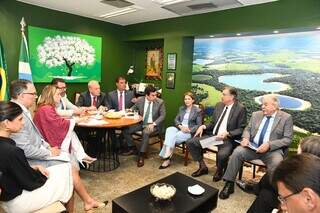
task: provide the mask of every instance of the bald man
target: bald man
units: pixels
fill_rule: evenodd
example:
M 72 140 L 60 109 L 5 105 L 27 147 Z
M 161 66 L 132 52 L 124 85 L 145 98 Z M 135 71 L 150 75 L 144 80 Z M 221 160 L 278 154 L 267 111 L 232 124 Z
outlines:
M 266 164 L 268 173 L 272 176 L 273 172 L 277 166 L 284 158 L 284 150 L 288 148 L 292 140 L 293 132 L 293 121 L 291 115 L 279 109 L 279 101 L 276 95 L 269 94 L 262 97 L 262 110 L 253 113 L 248 125 L 243 132 L 242 137 L 241 146 L 238 146 L 230 157 L 226 172 L 223 177 L 226 182 L 224 187 L 219 195 L 219 199 L 227 199 L 234 191 L 234 182 L 239 171 L 244 161 L 260 159 Z
M 98 81 L 92 80 L 88 82 L 88 91 L 81 93 L 79 99 L 76 104 L 79 107 L 89 107 L 89 110 L 95 110 L 101 107 L 102 106 L 107 106 L 106 97 L 105 99 L 105 94 L 101 92 L 100 85 Z

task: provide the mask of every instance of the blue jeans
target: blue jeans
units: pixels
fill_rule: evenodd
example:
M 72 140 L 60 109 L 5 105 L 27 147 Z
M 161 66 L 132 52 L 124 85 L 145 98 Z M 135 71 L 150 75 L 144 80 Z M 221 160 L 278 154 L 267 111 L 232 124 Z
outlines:
M 159 154 L 159 156 L 163 158 L 167 158 L 171 156 L 173 152 L 175 145 L 175 144 L 179 144 L 186 141 L 191 138 L 191 134 L 189 133 L 185 133 L 179 130 L 178 128 L 171 126 L 166 129 L 165 138 L 164 144 Z

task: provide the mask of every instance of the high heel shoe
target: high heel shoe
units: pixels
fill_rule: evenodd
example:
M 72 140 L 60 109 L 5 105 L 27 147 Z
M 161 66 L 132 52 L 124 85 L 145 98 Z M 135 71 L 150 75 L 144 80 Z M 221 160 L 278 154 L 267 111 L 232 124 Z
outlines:
M 86 159 L 88 158 L 84 159 L 82 159 L 82 163 L 81 161 L 82 165 L 86 168 L 84 169 L 89 169 L 90 165 L 98 159 L 94 158 Z
M 84 208 L 86 209 L 84 209 L 86 213 L 93 213 L 93 210 L 96 209 L 100 209 L 106 207 L 106 206 L 108 203 L 108 201 L 103 201 L 105 202 L 98 202 L 98 205 L 92 207 L 88 209 Z
M 170 158 L 166 159 L 159 167 L 159 169 L 165 169 L 169 167 L 171 162 L 170 163 Z M 168 162 L 168 164 L 167 165 L 163 165 L 167 160 Z

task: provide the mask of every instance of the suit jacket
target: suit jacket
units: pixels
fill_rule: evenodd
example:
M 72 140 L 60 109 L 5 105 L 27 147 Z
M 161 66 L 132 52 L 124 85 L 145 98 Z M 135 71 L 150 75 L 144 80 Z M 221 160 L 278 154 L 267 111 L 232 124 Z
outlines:
M 43 165 L 43 161 L 48 159 L 46 158 L 50 157 L 50 153 L 51 154 L 49 150 L 50 145 L 46 142 L 44 140 L 41 135 L 41 134 L 33 122 L 30 118 L 24 110 L 23 112 L 24 124 L 22 129 L 17 133 L 14 133 L 9 136 L 16 142 L 16 146 L 24 150 L 25 155 L 30 163 L 33 165 L 38 164 Z
M 159 130 L 162 128 L 162 125 L 165 118 L 166 112 L 164 102 L 162 99 L 158 98 L 157 97 L 153 103 L 152 112 L 152 118 L 156 125 Z M 144 114 L 144 110 L 145 98 L 146 100 L 145 95 L 144 97 L 140 97 L 132 108 L 132 109 L 136 109 L 139 110 L 139 114 L 142 115 Z
M 116 90 L 109 92 L 106 99 L 107 101 L 107 105 L 108 109 L 116 109 L 114 110 L 119 111 L 118 100 L 118 95 L 117 90 Z M 134 104 L 131 100 L 135 97 L 133 91 L 127 90 L 124 91 L 125 107 L 126 109 L 131 108 Z
M 194 134 L 199 126 L 202 124 L 202 118 L 201 109 L 198 107 L 194 105 L 193 105 L 190 111 L 188 122 L 188 126 L 191 134 Z M 174 120 L 175 126 L 181 125 L 182 122 L 185 114 L 186 114 L 187 107 L 185 106 L 181 106 L 179 109 L 179 111 Z
M 273 151 L 279 149 L 285 148 L 289 146 L 292 140 L 293 134 L 293 120 L 291 115 L 285 112 L 279 110 L 276 114 L 274 120 L 271 130 L 269 142 L 270 146 L 270 151 Z M 247 127 L 245 129 L 243 133 L 242 137 L 252 141 L 253 139 L 256 135 L 263 118 L 264 118 L 264 115 L 262 111 L 256 111 L 258 112 L 253 112 L 252 116 Z
M 229 136 L 228 138 L 233 140 L 238 139 L 240 139 L 246 124 L 246 110 L 244 106 L 240 103 L 237 101 L 235 101 L 231 109 L 227 122 L 227 131 L 229 132 Z M 223 112 L 225 106 L 226 105 L 221 102 L 220 102 L 216 104 L 212 118 L 212 122 L 210 124 L 206 125 L 206 130 L 212 132 L 219 118 Z
M 92 99 L 89 91 L 81 93 L 78 102 L 77 101 L 76 106 L 81 107 L 81 106 L 88 107 L 92 106 Z M 96 107 L 99 108 L 102 104 L 102 106 L 106 106 L 105 103 L 106 103 L 105 98 L 105 94 L 103 93 L 101 93 L 100 96 L 97 96 L 97 102 Z

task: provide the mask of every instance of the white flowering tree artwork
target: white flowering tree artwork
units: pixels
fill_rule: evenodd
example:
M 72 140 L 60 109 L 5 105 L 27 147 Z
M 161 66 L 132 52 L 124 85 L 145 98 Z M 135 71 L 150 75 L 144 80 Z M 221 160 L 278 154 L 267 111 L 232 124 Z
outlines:
M 38 58 L 40 63 L 48 67 L 48 68 L 52 68 L 65 65 L 67 68 L 67 76 L 72 76 L 72 73 L 74 65 L 78 65 L 82 67 L 95 64 L 95 49 L 84 39 L 74 36 L 65 36 L 57 35 L 53 37 L 45 37 L 42 44 L 39 44 L 37 47 Z

